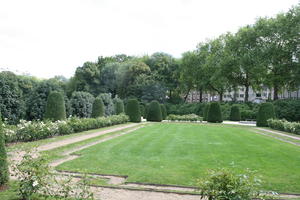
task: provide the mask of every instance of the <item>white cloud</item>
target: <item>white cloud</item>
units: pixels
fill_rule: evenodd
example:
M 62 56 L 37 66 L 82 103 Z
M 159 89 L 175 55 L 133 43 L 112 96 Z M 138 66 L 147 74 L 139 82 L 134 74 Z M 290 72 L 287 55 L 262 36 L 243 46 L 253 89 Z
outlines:
M 178 57 L 185 51 L 194 49 L 197 44 L 207 38 L 212 38 L 228 31 L 235 31 L 243 25 L 254 23 L 256 18 L 260 16 L 272 16 L 297 4 L 298 0 L 273 1 L 269 0 L 251 0 L 246 1 L 234 0 L 218 0 L 205 1 L 197 0 L 69 0 L 0 0 L 0 68 L 6 67 L 12 70 L 17 70 L 30 73 L 39 77 L 50 77 L 61 74 L 69 78 L 78 66 L 89 60 L 94 61 L 101 55 L 107 56 L 122 53 L 133 55 L 151 54 L 157 51 L 163 51 Z

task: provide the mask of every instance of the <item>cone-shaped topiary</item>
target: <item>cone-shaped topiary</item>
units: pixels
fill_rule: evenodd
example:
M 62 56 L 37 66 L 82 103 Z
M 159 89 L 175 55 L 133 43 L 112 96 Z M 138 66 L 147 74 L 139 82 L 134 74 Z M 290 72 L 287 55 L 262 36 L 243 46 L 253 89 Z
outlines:
M 145 112 L 144 115 L 146 116 L 143 116 L 147 119 L 149 108 L 149 104 L 146 104 L 145 108 Z
M 220 104 L 217 102 L 212 102 L 209 107 L 207 118 L 208 123 L 209 122 L 216 123 L 221 123 L 223 121 L 222 116 L 221 107 L 220 109 Z
M 141 104 L 140 107 L 141 116 L 144 118 L 145 118 L 145 106 Z
M 148 121 L 154 121 L 158 122 L 162 121 L 162 114 L 160 104 L 158 103 L 159 102 L 154 100 L 154 101 L 151 102 L 148 109 L 147 120 Z
M 203 120 L 206 121 L 207 121 L 207 117 L 209 109 L 210 104 L 208 103 L 207 103 L 204 108 L 203 115 Z
M 233 121 L 239 121 L 241 120 L 241 116 L 239 108 L 237 105 L 233 105 L 231 108 L 230 116 L 230 120 Z
M 129 120 L 132 122 L 141 122 L 141 115 L 139 105 L 139 103 L 137 99 L 129 99 L 126 106 L 126 113 L 129 117 Z
M 9 178 L 8 171 L 7 156 L 5 148 L 4 137 L 3 129 L 2 125 L 1 114 L 0 115 L 0 186 L 1 186 L 7 183 Z
M 162 119 L 165 120 L 167 116 L 167 112 L 166 108 L 164 104 L 160 104 L 162 116 Z
M 123 113 L 124 113 L 124 104 L 122 100 L 120 99 L 118 99 L 115 103 L 115 112 L 117 115 Z
M 97 97 L 96 99 L 95 97 L 95 99 L 92 106 L 92 112 L 91 117 L 95 118 L 104 116 L 105 108 L 104 109 L 104 104 L 102 100 L 102 99 Z
M 267 127 L 268 125 L 267 120 L 275 117 L 274 107 L 272 103 L 262 103 L 259 108 L 258 112 L 256 125 L 260 127 Z
M 54 121 L 67 119 L 66 118 L 66 113 L 65 102 L 63 96 L 60 92 L 58 92 L 54 91 L 50 93 L 48 97 L 46 106 L 44 118 L 47 119 Z

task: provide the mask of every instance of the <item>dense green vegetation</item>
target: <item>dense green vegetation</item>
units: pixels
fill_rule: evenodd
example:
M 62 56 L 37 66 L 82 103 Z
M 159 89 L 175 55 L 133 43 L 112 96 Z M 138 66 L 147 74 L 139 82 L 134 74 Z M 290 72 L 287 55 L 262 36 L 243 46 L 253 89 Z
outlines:
M 124 113 L 124 104 L 122 100 L 121 99 L 117 99 L 116 101 L 115 99 L 115 113 L 118 114 Z
M 210 122 L 215 123 L 219 123 L 223 122 L 222 114 L 220 106 L 218 102 L 214 102 L 210 103 L 210 104 L 207 116 L 207 121 Z
M 59 92 L 51 92 L 48 97 L 46 107 L 45 114 L 44 118 L 53 121 L 62 120 L 66 119 L 66 111 L 64 99 L 61 93 Z
M 141 114 L 138 100 L 136 99 L 129 99 L 126 106 L 126 113 L 129 117 L 129 120 L 132 122 L 141 122 Z
M 104 111 L 105 109 L 104 104 L 101 98 L 96 98 L 93 103 L 92 108 L 92 112 L 91 117 L 95 118 L 104 116 Z
M 233 105 L 231 108 L 230 116 L 230 120 L 233 121 L 240 121 L 241 119 L 240 111 L 238 106 L 237 105 Z
M 246 169 L 257 170 L 258 174 L 262 175 L 263 183 L 263 189 L 281 192 L 289 192 L 300 193 L 300 187 L 299 183 L 300 175 L 300 150 L 297 146 L 285 143 L 270 137 L 256 134 L 254 135 L 250 128 L 234 126 L 212 125 L 159 123 L 138 130 L 130 134 L 94 146 L 78 152 L 83 155 L 79 158 L 65 163 L 57 168 L 66 170 L 110 174 L 128 175 L 128 181 L 165 184 L 191 185 L 195 185 L 198 178 L 204 176 L 207 169 L 230 168 L 234 162 L 237 171 Z
M 257 126 L 264 127 L 268 126 L 268 122 L 267 121 L 268 119 L 272 119 L 275 118 L 274 107 L 272 103 L 265 103 L 261 104 L 258 112 L 257 121 Z
M 164 104 L 160 104 L 161 111 L 162 115 L 162 120 L 165 120 L 167 116 L 167 112 L 166 108 Z
M 3 129 L 2 125 L 3 126 L 1 118 L 1 112 L 0 115 L 0 187 L 7 183 L 8 181 L 8 176 L 9 178 L 8 171 L 7 155 L 6 153 L 4 137 Z
M 154 100 L 155 101 L 153 101 L 149 104 L 147 116 L 147 121 L 151 121 L 158 122 L 162 121 L 162 114 L 161 107 L 159 103 L 160 102 L 158 102 Z

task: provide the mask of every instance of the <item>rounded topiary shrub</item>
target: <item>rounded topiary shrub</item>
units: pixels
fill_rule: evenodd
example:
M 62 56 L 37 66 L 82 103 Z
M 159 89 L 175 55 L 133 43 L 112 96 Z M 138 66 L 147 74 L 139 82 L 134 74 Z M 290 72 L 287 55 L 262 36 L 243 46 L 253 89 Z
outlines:
M 241 120 L 241 116 L 239 108 L 237 105 L 235 105 L 231 107 L 230 117 L 229 117 L 231 121 L 239 121 Z
M 115 112 L 117 115 L 123 113 L 124 113 L 124 104 L 122 100 L 120 99 L 118 99 L 115 103 Z
M 212 102 L 209 107 L 207 117 L 207 121 L 210 122 L 215 123 L 219 123 L 223 122 L 221 108 L 220 109 L 220 104 L 217 102 Z
M 53 91 L 55 92 L 51 92 L 48 97 L 46 107 L 44 118 L 47 119 L 54 121 L 67 119 L 66 118 L 66 113 L 65 102 L 62 94 L 59 92 Z
M 129 99 L 126 106 L 126 113 L 129 117 L 129 120 L 132 122 L 141 122 L 141 115 L 139 105 L 139 103 L 137 99 Z
M 203 121 L 207 121 L 207 117 L 209 109 L 210 104 L 208 103 L 207 103 L 204 108 L 203 115 Z
M 153 100 L 155 101 L 153 101 L 149 104 L 147 116 L 147 121 L 154 121 L 158 122 L 162 121 L 162 114 L 160 104 L 159 105 L 158 101 Z
M 270 119 L 275 118 L 275 116 L 274 107 L 272 103 L 262 103 L 259 108 L 257 116 L 257 120 L 256 125 L 260 127 L 267 127 L 268 125 L 267 120 Z
M 165 120 L 167 116 L 167 112 L 166 108 L 164 104 L 160 104 L 161 111 L 162 115 L 162 119 Z
M 92 108 L 92 112 L 91 117 L 95 118 L 104 116 L 104 110 L 105 112 L 104 104 L 101 98 L 96 98 L 93 103 Z
M 7 156 L 5 148 L 4 137 L 3 129 L 2 125 L 1 114 L 0 115 L 0 186 L 1 186 L 7 183 L 9 178 L 8 171 Z

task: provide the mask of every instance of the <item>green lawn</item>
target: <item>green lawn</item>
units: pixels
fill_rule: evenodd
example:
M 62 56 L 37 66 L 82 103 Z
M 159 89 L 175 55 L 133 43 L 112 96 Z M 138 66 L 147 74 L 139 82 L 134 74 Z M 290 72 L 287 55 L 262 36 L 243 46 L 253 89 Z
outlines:
M 246 127 L 219 125 L 189 124 L 158 123 L 135 131 L 134 132 L 80 151 L 82 155 L 80 158 L 65 163 L 57 168 L 65 170 L 111 174 L 128 175 L 128 181 L 167 184 L 190 185 L 195 185 L 197 179 L 204 175 L 207 169 L 222 167 L 230 167 L 233 162 L 237 169 L 242 170 L 248 168 L 259 171 L 265 181 L 264 185 L 264 189 L 282 192 L 287 192 L 300 193 L 300 147 L 282 142 L 270 137 L 257 134 L 251 131 L 251 128 Z

